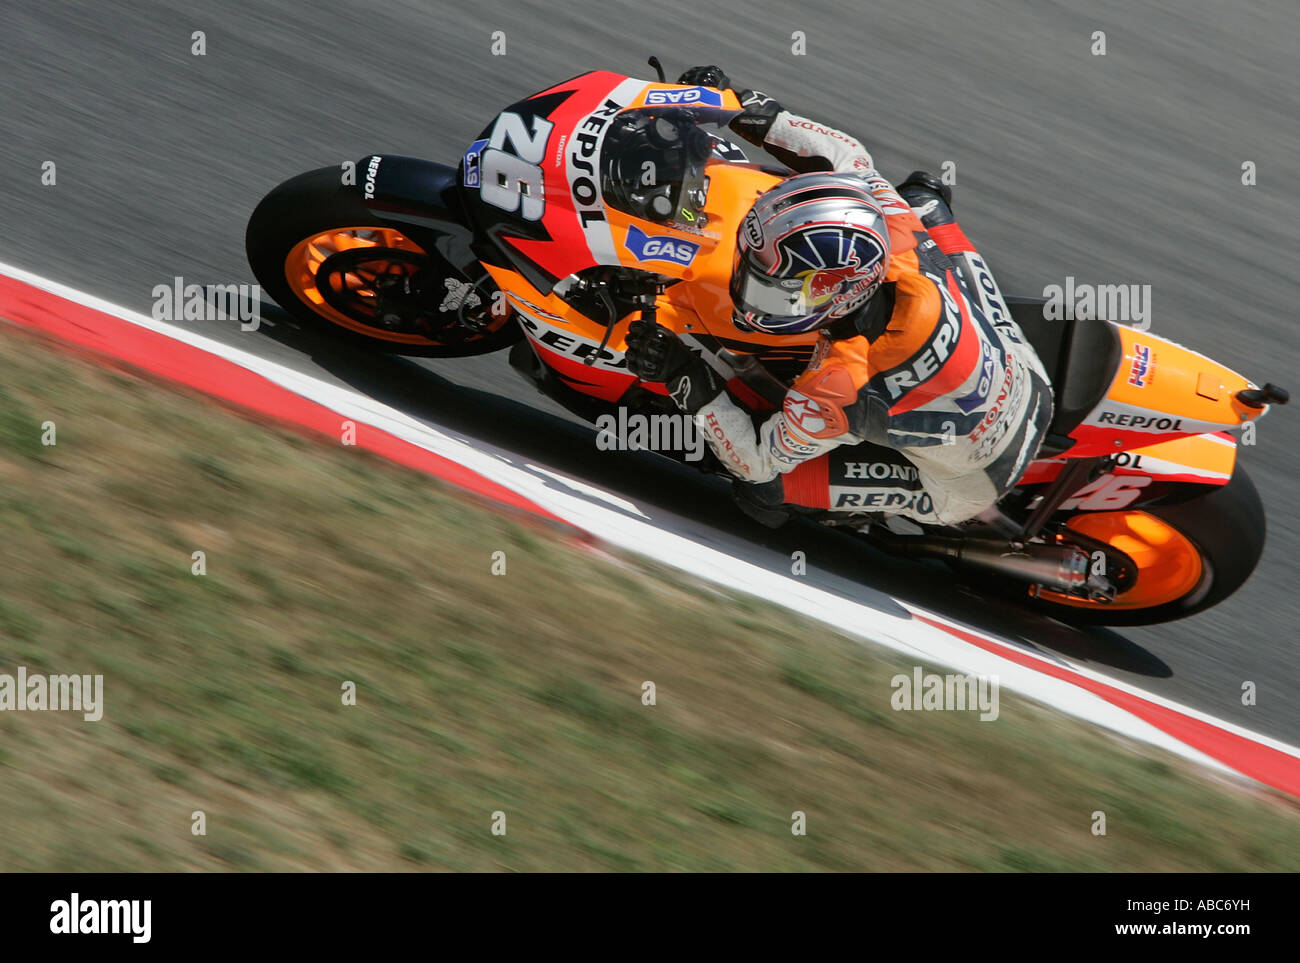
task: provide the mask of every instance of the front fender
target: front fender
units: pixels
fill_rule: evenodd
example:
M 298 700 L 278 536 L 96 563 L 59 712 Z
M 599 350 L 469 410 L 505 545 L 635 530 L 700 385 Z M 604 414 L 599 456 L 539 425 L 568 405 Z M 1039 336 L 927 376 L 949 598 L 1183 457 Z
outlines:
M 379 215 L 383 221 L 400 226 L 405 233 L 428 250 L 436 250 L 454 266 L 468 276 L 475 277 L 483 273 L 476 269 L 479 260 L 473 249 L 474 232 L 468 227 L 460 197 L 457 168 L 418 158 L 393 154 L 370 154 L 357 162 L 357 189 L 365 206 Z

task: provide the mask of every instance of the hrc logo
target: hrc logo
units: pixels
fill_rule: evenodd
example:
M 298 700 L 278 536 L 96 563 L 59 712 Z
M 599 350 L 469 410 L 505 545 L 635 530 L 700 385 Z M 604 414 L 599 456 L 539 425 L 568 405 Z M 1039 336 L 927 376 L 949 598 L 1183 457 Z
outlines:
M 1139 344 L 1134 344 L 1134 356 L 1131 364 L 1128 384 L 1138 387 L 1146 387 L 1147 379 L 1151 366 L 1151 353 L 1149 347 Z

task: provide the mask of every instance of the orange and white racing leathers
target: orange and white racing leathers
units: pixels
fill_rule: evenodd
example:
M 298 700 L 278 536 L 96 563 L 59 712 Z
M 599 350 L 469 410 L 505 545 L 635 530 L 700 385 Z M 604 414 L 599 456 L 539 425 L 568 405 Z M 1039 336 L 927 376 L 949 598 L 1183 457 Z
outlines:
M 1013 321 L 988 267 L 941 202 L 919 206 L 922 217 L 941 207 L 930 228 L 877 170 L 862 143 L 842 133 L 781 109 L 770 125 L 761 145 L 797 172 L 832 171 L 863 179 L 886 214 L 892 248 L 890 266 L 881 288 L 864 309 L 824 330 L 808 367 L 790 386 L 781 410 L 760 423 L 724 393 L 700 409 L 694 419 L 723 463 L 736 475 L 769 491 L 780 481 L 777 502 L 838 511 L 900 515 L 928 524 L 954 524 L 981 514 L 1014 485 L 1036 454 L 1052 415 L 1049 376 Z

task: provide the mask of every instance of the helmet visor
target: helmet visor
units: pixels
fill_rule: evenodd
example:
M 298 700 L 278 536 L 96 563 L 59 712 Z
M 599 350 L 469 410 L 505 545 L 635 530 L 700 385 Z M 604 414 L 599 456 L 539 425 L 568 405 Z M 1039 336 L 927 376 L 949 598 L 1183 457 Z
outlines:
M 809 330 L 817 326 L 828 312 L 819 310 L 810 296 L 809 286 L 803 278 L 775 278 L 763 271 L 747 251 L 739 255 L 739 263 L 732 276 L 731 295 L 735 307 L 745 321 L 770 332 L 796 333 Z

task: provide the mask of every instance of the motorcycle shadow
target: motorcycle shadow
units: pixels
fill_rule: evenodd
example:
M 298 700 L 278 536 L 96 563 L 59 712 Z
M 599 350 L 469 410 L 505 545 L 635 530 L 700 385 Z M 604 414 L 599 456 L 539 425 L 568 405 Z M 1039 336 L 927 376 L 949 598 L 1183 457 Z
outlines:
M 504 352 L 475 358 L 438 361 L 360 351 L 304 326 L 272 304 L 264 307 L 259 333 L 303 356 L 311 366 L 371 398 L 444 430 L 471 437 L 535 464 L 531 466 L 510 459 L 553 486 L 611 509 L 611 503 L 535 468 L 539 465 L 611 492 L 635 504 L 650 521 L 780 575 L 790 576 L 792 552 L 803 551 L 807 562 L 806 580 L 823 590 L 892 615 L 907 616 L 896 599 L 999 638 L 1035 654 L 1156 678 L 1170 678 L 1174 672 L 1163 660 L 1110 628 L 1072 626 L 1022 608 L 1007 599 L 982 595 L 962 583 L 941 563 L 908 561 L 883 554 L 853 534 L 798 519 L 774 531 L 758 525 L 734 507 L 727 482 L 650 452 L 599 450 L 595 430 L 542 397 L 506 364 Z

